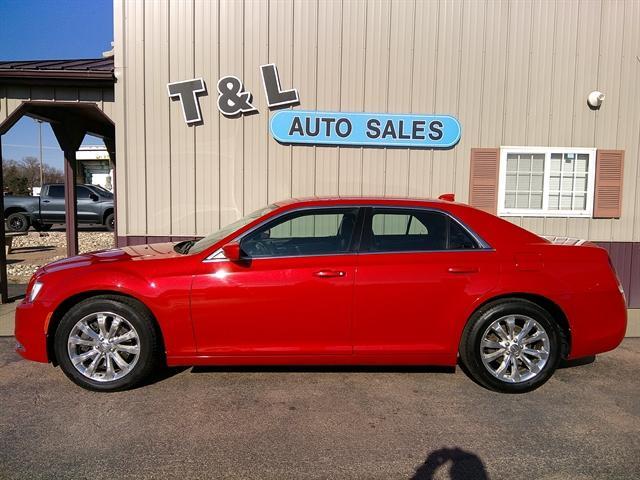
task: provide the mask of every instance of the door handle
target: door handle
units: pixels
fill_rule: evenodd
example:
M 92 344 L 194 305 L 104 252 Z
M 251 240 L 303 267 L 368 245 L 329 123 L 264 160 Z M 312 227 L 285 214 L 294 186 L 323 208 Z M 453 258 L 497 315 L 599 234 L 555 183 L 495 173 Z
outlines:
M 50 203 L 50 201 L 48 200 L 43 200 L 42 203 Z
M 454 274 L 476 273 L 480 272 L 478 267 L 468 266 L 453 266 L 448 268 L 448 272 Z
M 328 278 L 343 277 L 347 274 L 343 271 L 327 270 L 322 270 L 314 273 L 314 276 L 322 278 Z

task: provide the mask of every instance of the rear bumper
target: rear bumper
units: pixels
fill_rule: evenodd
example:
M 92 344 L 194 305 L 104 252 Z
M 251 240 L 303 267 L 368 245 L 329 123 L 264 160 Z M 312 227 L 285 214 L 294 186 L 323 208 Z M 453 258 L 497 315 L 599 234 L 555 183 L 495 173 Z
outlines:
M 567 313 L 569 318 L 571 330 L 571 348 L 569 359 L 574 359 L 594 355 L 615 349 L 623 340 L 627 326 L 627 309 L 624 298 L 620 292 L 616 290 L 607 292 L 590 292 L 572 300 L 572 305 Z
M 16 351 L 25 359 L 39 362 L 48 363 L 49 361 L 47 349 L 47 335 L 48 321 L 50 317 L 50 310 L 43 305 L 36 303 L 26 303 L 23 301 L 17 306 L 15 316 L 15 337 L 17 342 Z

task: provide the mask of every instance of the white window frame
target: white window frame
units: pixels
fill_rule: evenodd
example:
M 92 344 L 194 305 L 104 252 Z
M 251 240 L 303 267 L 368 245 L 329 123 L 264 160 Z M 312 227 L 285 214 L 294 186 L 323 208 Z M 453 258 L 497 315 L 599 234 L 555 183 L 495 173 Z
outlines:
M 591 218 L 593 214 L 593 208 L 595 187 L 596 159 L 596 148 L 558 147 L 502 146 L 500 150 L 499 180 L 498 187 L 498 206 L 497 210 L 498 216 L 545 217 L 572 217 Z M 589 154 L 589 161 L 587 175 L 586 209 L 582 211 L 570 210 L 549 210 L 548 205 L 549 201 L 550 165 L 552 153 L 560 153 Z M 507 155 L 516 153 L 533 154 L 544 154 L 543 204 L 541 209 L 505 208 Z

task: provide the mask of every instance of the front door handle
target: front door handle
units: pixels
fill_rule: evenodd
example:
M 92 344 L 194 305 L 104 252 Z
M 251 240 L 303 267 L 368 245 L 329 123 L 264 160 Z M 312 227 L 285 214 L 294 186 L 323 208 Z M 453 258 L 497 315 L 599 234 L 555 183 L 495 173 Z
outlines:
M 454 274 L 459 274 L 476 273 L 480 272 L 478 267 L 468 266 L 453 266 L 448 268 L 448 272 Z
M 48 200 L 43 200 L 42 203 L 50 203 L 50 201 Z
M 314 273 L 314 276 L 322 278 L 327 278 L 344 277 L 347 273 L 343 271 L 329 270 L 322 270 Z

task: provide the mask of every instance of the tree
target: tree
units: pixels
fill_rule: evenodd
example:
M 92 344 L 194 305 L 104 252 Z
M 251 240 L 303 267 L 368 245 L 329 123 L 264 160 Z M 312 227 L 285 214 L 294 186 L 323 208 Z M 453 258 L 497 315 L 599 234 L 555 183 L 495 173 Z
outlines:
M 25 157 L 20 161 L 9 159 L 3 161 L 3 171 L 5 192 L 17 195 L 31 195 L 33 187 L 40 187 L 40 161 L 35 157 Z M 44 181 L 47 183 L 62 183 L 64 179 L 63 173 L 59 170 L 48 165 L 44 165 Z

